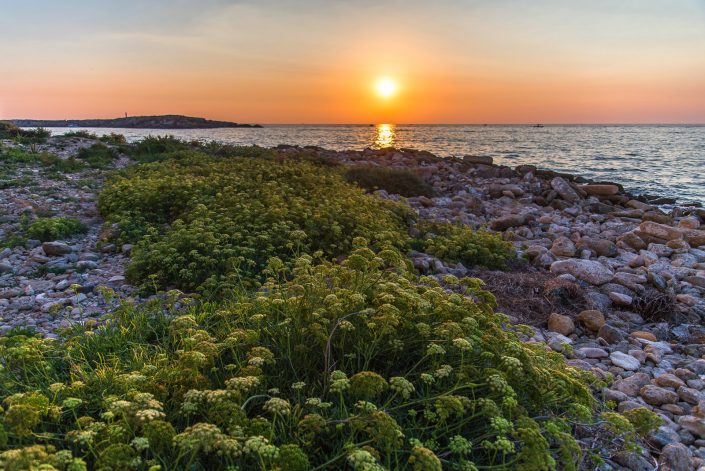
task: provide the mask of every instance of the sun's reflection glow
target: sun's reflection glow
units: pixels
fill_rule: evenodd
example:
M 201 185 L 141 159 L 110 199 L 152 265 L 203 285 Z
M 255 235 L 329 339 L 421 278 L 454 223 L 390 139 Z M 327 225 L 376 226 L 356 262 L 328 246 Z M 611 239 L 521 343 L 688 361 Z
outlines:
M 375 148 L 379 148 L 394 147 L 396 143 L 396 138 L 395 125 L 391 124 L 380 124 L 376 126 Z

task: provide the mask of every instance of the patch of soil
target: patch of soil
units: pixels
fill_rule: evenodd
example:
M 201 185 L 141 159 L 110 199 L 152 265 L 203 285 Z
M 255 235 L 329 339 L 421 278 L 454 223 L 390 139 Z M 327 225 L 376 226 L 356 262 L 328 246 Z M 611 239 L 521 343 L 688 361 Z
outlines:
M 477 269 L 468 275 L 481 279 L 487 284 L 484 288 L 496 297 L 498 305 L 497 311 L 505 314 L 513 318 L 519 323 L 535 326 L 545 324 L 550 314 L 554 312 L 573 317 L 583 310 L 588 309 L 588 303 L 583 290 L 578 284 L 556 277 L 550 273 L 528 269 L 508 271 L 509 272 Z

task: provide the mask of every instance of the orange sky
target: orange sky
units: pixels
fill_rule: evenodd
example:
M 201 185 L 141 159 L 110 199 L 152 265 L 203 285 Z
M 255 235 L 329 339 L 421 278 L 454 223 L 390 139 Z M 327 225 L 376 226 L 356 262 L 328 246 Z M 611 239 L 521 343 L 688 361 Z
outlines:
M 92 2 L 79 0 L 16 2 L 0 1 L 0 118 L 77 118 L 174 113 L 245 122 L 270 123 L 598 123 L 705 122 L 705 3 L 701 0 L 630 0 L 558 1 L 480 0 L 394 1 L 292 0 L 118 1 Z M 374 83 L 382 76 L 393 77 L 399 88 L 395 96 L 384 100 L 374 93 Z

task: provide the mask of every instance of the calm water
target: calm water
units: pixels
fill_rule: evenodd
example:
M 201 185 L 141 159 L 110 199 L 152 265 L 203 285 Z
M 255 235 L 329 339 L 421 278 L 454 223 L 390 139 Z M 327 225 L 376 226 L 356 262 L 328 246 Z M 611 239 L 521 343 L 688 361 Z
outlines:
M 314 145 L 337 150 L 389 146 L 403 147 L 427 150 L 439 156 L 490 155 L 498 163 L 506 165 L 533 164 L 543 168 L 578 174 L 592 179 L 620 182 L 633 192 L 643 192 L 676 197 L 680 201 L 697 201 L 705 203 L 705 126 L 558 126 L 548 125 L 544 127 L 493 125 L 488 126 L 468 125 L 379 125 L 375 126 L 353 125 L 269 125 L 261 129 L 170 130 L 88 129 L 98 135 L 117 131 L 132 141 L 147 135 L 169 134 L 188 139 L 213 140 L 234 144 L 270 147 L 280 144 Z M 71 129 L 55 128 L 53 132 L 58 135 Z

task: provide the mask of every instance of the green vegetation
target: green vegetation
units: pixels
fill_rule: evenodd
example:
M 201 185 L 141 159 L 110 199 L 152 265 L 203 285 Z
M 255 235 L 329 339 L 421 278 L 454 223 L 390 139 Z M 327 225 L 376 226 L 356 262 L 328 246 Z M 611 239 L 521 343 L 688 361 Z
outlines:
M 3 172 L 0 176 L 4 174 L 13 174 L 18 165 L 38 164 L 51 172 L 71 173 L 79 171 L 84 168 L 84 164 L 73 157 L 67 159 L 63 159 L 56 155 L 48 152 L 38 152 L 35 150 L 18 147 L 13 148 L 0 146 L 0 161 L 3 165 Z
M 78 220 L 73 218 L 59 217 L 52 217 L 54 218 L 39 219 L 31 224 L 27 229 L 26 233 L 29 238 L 39 240 L 43 242 L 56 240 L 70 237 L 77 234 L 84 233 L 87 229 L 85 225 Z
M 140 162 L 153 162 L 161 160 L 170 154 L 179 151 L 190 150 L 198 146 L 199 143 L 191 144 L 172 136 L 148 136 L 131 146 L 130 153 L 131 157 Z
M 475 231 L 466 226 L 436 223 L 421 225 L 423 235 L 421 239 L 422 250 L 443 260 L 456 263 L 460 262 L 467 266 L 482 266 L 492 269 L 507 269 L 507 262 L 515 258 L 516 253 L 512 244 L 502 239 L 501 235 L 487 231 Z
M 98 136 L 95 134 L 85 130 L 77 130 L 75 131 L 71 131 L 67 132 L 60 136 L 58 137 L 69 138 L 76 137 L 80 138 L 91 139 L 98 139 Z
M 99 140 L 107 144 L 112 145 L 119 146 L 126 145 L 127 141 L 124 135 L 116 133 L 110 133 L 100 137 Z
M 303 162 L 262 158 L 214 158 L 202 153 L 190 151 L 173 154 L 168 160 L 129 168 L 107 183 L 99 201 L 99 209 L 110 223 L 117 223 L 120 229 L 117 240 L 136 243 L 127 273 L 130 280 L 160 287 L 176 287 L 189 291 L 235 285 L 255 286 L 269 258 L 278 256 L 288 264 L 296 255 L 320 251 L 328 258 L 348 254 L 353 237 L 369 234 L 375 246 L 392 245 L 404 247 L 410 238 L 404 235 L 412 214 L 407 206 L 364 195 L 362 191 L 346 183 L 334 169 L 319 167 Z M 252 148 L 245 148 L 248 156 Z
M 29 129 L 22 129 L 11 123 L 6 121 L 0 121 L 0 139 L 9 139 L 24 143 L 33 143 L 44 142 L 51 134 L 51 132 L 43 128 Z
M 407 170 L 384 167 L 368 166 L 358 166 L 348 169 L 345 173 L 345 177 L 348 181 L 353 182 L 366 189 L 371 190 L 385 190 L 391 194 L 398 194 L 407 197 L 424 196 L 429 197 L 433 196 L 433 188 L 417 175 Z
M 109 147 L 102 143 L 96 143 L 89 147 L 79 149 L 77 155 L 77 159 L 84 162 L 89 166 L 93 168 L 104 169 L 110 166 L 118 157 L 117 151 L 113 148 Z
M 572 423 L 589 421 L 593 405 L 588 386 L 594 379 L 591 374 L 565 365 L 561 355 L 519 340 L 521 333 L 505 326 L 505 319 L 492 313 L 493 297 L 480 289 L 478 280 L 448 278 L 445 283 L 462 294 L 450 293 L 431 279 L 418 279 L 406 270 L 403 256 L 393 249 L 372 252 L 360 238 L 343 263 L 314 263 L 308 254 L 296 259 L 290 271 L 276 258 L 267 266 L 271 278 L 257 294 L 240 293 L 227 303 L 196 305 L 174 317 L 166 314 L 175 300 L 135 308 L 126 303 L 106 326 L 71 333 L 64 344 L 19 333 L 0 339 L 0 354 L 6 365 L 0 372 L 0 394 L 4 399 L 2 438 L 10 450 L 0 454 L 3 469 L 27 469 L 30 464 L 51 463 L 58 469 L 181 469 L 198 470 L 239 469 L 469 470 L 485 467 L 526 470 L 575 469 L 581 458 L 579 444 L 571 437 Z M 598 440 L 612 440 L 619 431 L 593 429 Z
M 590 392 L 605 385 L 589 372 L 566 366 L 563 356 L 540 344 L 521 341 L 534 331 L 510 325 L 507 316 L 495 313 L 497 302 L 478 279 L 418 277 L 404 253 L 414 246 L 445 260 L 502 269 L 515 256 L 512 244 L 495 234 L 447 224 L 419 224 L 420 238 L 410 239 L 415 214 L 407 205 L 371 196 L 350 181 L 369 188 L 326 159 L 305 152 L 281 154 L 263 148 L 181 142 L 168 136 L 125 146 L 141 163 L 112 174 L 97 203 L 114 243 L 134 242 L 128 279 L 155 291 L 174 287 L 198 294 L 191 299 L 174 289 L 140 305 L 125 301 L 99 328 L 92 322 L 74 328 L 55 341 L 18 328 L 0 338 L 0 469 L 93 470 L 260 470 L 297 471 L 335 469 L 362 471 L 574 470 L 597 466 L 613 441 L 630 449 L 661 422 L 654 414 L 643 408 L 623 414 L 601 411 Z M 45 241 L 85 231 L 78 221 L 65 218 L 43 218 L 30 225 L 27 217 L 20 222 L 22 233 Z M 365 172 L 391 192 L 419 191 L 410 174 L 375 172 Z M 117 151 L 101 143 L 83 150 L 76 162 L 102 168 L 114 160 Z M 588 428 L 594 439 L 586 458 L 573 435 Z M 42 159 L 25 151 L 0 149 L 2 159 Z M 100 287 L 97 294 L 110 299 L 115 293 Z

